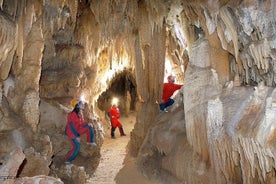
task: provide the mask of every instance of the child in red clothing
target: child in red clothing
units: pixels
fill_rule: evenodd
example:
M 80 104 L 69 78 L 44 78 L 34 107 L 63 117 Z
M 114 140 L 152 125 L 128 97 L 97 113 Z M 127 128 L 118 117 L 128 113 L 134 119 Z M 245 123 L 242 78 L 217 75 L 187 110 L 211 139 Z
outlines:
M 183 85 L 178 84 L 174 84 L 175 80 L 175 76 L 170 75 L 167 79 L 168 79 L 168 83 L 164 83 L 163 85 L 163 89 L 162 102 L 159 104 L 160 110 L 167 112 L 166 108 L 169 106 L 171 106 L 174 102 L 174 101 L 171 97 L 174 93 L 175 91 L 180 89 Z

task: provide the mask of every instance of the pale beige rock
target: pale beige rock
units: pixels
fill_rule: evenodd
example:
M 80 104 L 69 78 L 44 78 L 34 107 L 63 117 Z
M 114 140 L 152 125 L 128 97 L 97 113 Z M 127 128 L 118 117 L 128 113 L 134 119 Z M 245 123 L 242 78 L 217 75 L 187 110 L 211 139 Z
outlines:
M 12 179 L 16 177 L 17 176 L 17 172 L 20 166 L 25 158 L 25 156 L 21 148 L 17 147 L 9 154 L 9 158 L 7 158 L 7 160 L 1 168 L 0 167 L 1 178 L 4 177 L 10 178 Z
M 52 169 L 59 177 L 64 183 L 72 183 L 85 184 L 86 182 L 86 176 L 87 178 L 84 167 L 79 167 L 75 165 L 71 164 L 69 165 L 64 165 L 60 168 L 52 168 Z
M 60 179 L 48 176 L 38 175 L 39 176 L 29 177 L 25 177 L 18 179 L 17 179 L 10 181 L 16 184 L 27 183 L 50 183 L 61 184 L 65 183 L 60 180 Z
M 67 113 L 69 113 L 70 109 L 66 109 L 67 111 L 64 110 L 54 104 L 51 104 L 51 102 L 48 102 L 44 100 L 41 100 L 39 106 L 39 112 L 40 112 L 38 129 L 42 132 L 49 132 L 64 133 L 64 129 L 66 124 L 67 119 L 66 118 Z
M 58 169 L 62 168 L 64 156 L 71 146 L 63 132 L 66 118 L 64 109 L 69 107 L 70 101 L 84 94 L 91 105 L 95 105 L 100 94 L 107 89 L 118 73 L 129 69 L 135 75 L 140 102 L 137 105 L 137 121 L 134 129 L 131 133 L 129 148 L 130 153 L 146 156 L 156 168 L 146 170 L 157 177 L 168 171 L 172 177 L 170 181 L 186 183 L 275 183 L 275 153 L 274 149 L 275 137 L 274 87 L 276 82 L 275 51 L 276 46 L 275 33 L 275 16 L 276 2 L 271 0 L 263 1 L 254 0 L 242 1 L 226 0 L 160 1 L 156 0 L 130 1 L 125 0 L 117 1 L 102 0 L 98 1 L 79 1 L 73 0 L 56 1 L 52 0 L 44 1 L 29 0 L 25 1 L 15 1 L 1 0 L 0 4 L 1 8 L 0 20 L 1 24 L 0 33 L 0 103 L 0 127 L 3 138 L 0 142 L 4 156 L 17 146 L 26 149 L 33 145 L 35 154 L 42 155 L 34 158 L 44 165 L 36 170 L 45 171 L 51 157 L 54 156 L 52 172 L 59 176 Z M 160 100 L 164 76 L 171 72 L 176 73 L 178 81 L 183 82 L 184 108 L 181 100 L 177 100 L 170 113 L 161 117 L 162 121 L 155 120 L 159 110 L 155 102 Z M 66 172 L 61 172 L 65 182 L 85 183 L 84 178 L 87 170 L 93 172 L 97 162 L 91 168 L 84 160 L 98 154 L 99 149 L 88 153 L 85 144 L 75 164 L 87 164 L 84 168 L 77 168 L 72 176 L 66 176 Z M 99 133 L 96 136 L 98 143 L 102 142 L 104 129 L 110 125 L 101 111 L 99 118 L 93 119 Z M 185 131 L 180 123 L 184 118 L 180 118 L 180 113 L 184 113 L 185 121 Z M 28 179 L 32 181 L 42 181 L 43 175 Z M 164 70 L 165 62 L 171 64 L 171 71 Z M 46 162 L 41 161 L 43 156 L 47 157 Z M 51 105 L 43 103 L 51 101 Z M 100 104 L 106 109 L 106 104 Z M 54 178 L 47 178 L 54 182 Z
M 49 166 L 51 162 L 52 161 L 48 159 L 46 155 L 43 155 L 37 152 L 35 152 L 33 148 L 29 148 L 24 150 L 24 153 L 26 157 L 26 161 L 27 162 L 23 163 L 23 167 L 22 171 L 19 176 L 22 177 L 32 177 L 40 175 L 45 175 L 45 176 L 49 175 L 50 170 Z

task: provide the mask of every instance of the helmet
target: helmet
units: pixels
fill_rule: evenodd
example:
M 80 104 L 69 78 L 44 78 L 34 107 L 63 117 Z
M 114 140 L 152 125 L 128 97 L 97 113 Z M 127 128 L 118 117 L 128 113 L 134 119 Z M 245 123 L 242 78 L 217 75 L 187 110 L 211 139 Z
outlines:
M 75 107 L 79 102 L 79 100 L 75 99 L 71 101 L 71 104 L 74 109 Z
M 175 80 L 175 76 L 171 75 L 170 74 L 167 78 L 168 82 L 174 82 Z

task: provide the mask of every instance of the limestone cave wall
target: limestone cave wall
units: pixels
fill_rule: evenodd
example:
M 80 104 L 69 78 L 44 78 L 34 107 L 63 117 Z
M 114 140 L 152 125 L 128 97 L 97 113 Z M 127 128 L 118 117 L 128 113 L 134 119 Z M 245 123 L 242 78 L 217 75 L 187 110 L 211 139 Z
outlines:
M 181 3 L 183 10 L 179 15 L 186 24 L 185 31 L 189 60 L 185 73 L 184 85 L 177 99 L 177 104 L 171 110 L 170 114 L 159 114 L 150 129 L 139 151 L 138 155 L 140 166 L 148 176 L 165 176 L 160 181 L 167 182 L 180 183 L 184 182 L 191 183 L 275 183 L 275 148 L 274 144 L 275 130 L 275 118 L 273 104 L 275 84 L 273 68 L 266 70 L 266 66 L 274 66 L 274 38 L 270 37 L 275 33 L 274 24 L 275 3 L 271 1 L 262 2 L 258 1 L 191 1 Z M 181 108 L 182 100 L 184 104 Z
M 108 88 L 116 74 L 126 70 L 131 71 L 136 80 L 138 101 L 136 122 L 129 145 L 130 152 L 140 160 L 140 165 L 149 176 L 155 176 L 158 172 L 176 182 L 199 183 L 275 183 L 275 128 L 274 90 L 276 82 L 275 73 L 275 13 L 276 3 L 272 0 L 263 1 L 255 0 L 236 1 L 232 0 L 177 0 L 173 1 L 161 0 L 99 0 L 65 0 L 61 1 L 47 0 L 0 0 L 0 19 L 1 23 L 0 34 L 0 102 L 1 135 L 5 136 L 0 145 L 5 145 L 1 151 L 1 163 L 8 163 L 7 154 L 11 152 L 18 157 L 19 161 L 12 166 L 18 168 L 24 159 L 30 160 L 35 155 L 33 163 L 38 162 L 41 166 L 37 173 L 31 173 L 31 165 L 25 163 L 20 176 L 48 175 L 57 176 L 67 182 L 66 171 L 59 168 L 61 160 L 69 146 L 63 134 L 66 113 L 70 111 L 70 101 L 83 95 L 93 110 L 91 116 L 100 133 L 103 119 L 97 116 L 95 107 L 98 97 Z M 178 81 L 184 84 L 174 106 L 168 114 L 159 114 L 158 106 L 155 102 L 161 99 L 163 79 L 170 73 L 175 73 Z M 78 163 L 84 161 L 87 156 L 99 155 L 99 149 L 91 151 L 90 155 L 84 150 Z M 97 159 L 88 170 L 90 174 L 97 167 Z M 73 176 L 86 174 L 77 168 Z M 100 146 L 103 139 L 101 133 L 97 139 Z M 86 181 L 76 181 L 81 184 Z

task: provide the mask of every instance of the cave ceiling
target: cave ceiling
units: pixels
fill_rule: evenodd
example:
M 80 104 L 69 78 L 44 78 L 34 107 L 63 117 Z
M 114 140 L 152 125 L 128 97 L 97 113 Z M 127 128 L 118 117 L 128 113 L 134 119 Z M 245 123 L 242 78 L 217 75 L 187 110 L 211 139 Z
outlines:
M 165 57 L 160 61 L 151 61 L 163 66 L 164 58 L 171 66 L 170 72 L 176 73 L 181 81 L 186 66 L 189 61 L 189 54 L 192 43 L 198 39 L 201 34 L 211 40 L 211 43 L 223 49 L 229 59 L 225 61 L 217 61 L 223 63 L 230 62 L 230 72 L 228 80 L 233 80 L 233 76 L 238 76 L 243 84 L 256 84 L 263 80 L 269 86 L 275 86 L 274 75 L 274 47 L 274 19 L 273 2 L 259 3 L 255 1 L 180 1 L 113 1 L 32 1 L 1 1 L 2 13 L 1 19 L 3 24 L 2 29 L 2 54 L 0 62 L 2 80 L 6 80 L 10 72 L 15 78 L 19 76 L 24 65 L 24 49 L 35 40 L 28 40 L 28 35 L 32 34 L 34 25 L 37 25 L 41 35 L 42 48 L 41 63 L 37 63 L 41 66 L 40 95 L 46 98 L 72 97 L 80 92 L 76 88 L 81 88 L 92 96 L 99 95 L 100 91 L 107 88 L 107 84 L 117 71 L 121 71 L 125 68 L 134 69 L 137 64 L 145 68 L 146 47 L 152 43 L 150 36 L 165 29 L 165 40 L 156 44 L 165 44 Z M 39 58 L 38 52 L 29 54 L 35 59 Z M 50 89 L 57 89 L 57 93 L 52 94 Z M 261 7 L 256 11 L 252 11 L 256 6 Z M 141 52 L 136 52 L 139 47 Z M 89 86 L 94 86 L 93 91 Z M 56 76 L 65 76 L 60 78 Z

